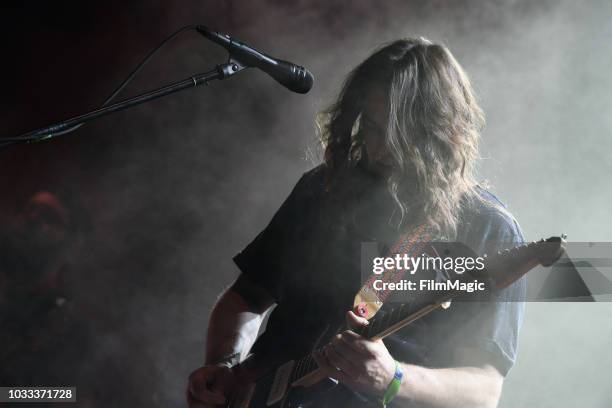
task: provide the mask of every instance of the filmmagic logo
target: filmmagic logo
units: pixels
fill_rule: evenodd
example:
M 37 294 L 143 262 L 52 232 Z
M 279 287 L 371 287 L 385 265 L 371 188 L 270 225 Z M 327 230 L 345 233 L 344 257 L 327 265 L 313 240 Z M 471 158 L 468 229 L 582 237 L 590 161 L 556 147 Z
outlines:
M 380 279 L 374 281 L 373 286 L 376 291 L 426 291 L 461 291 L 471 293 L 478 291 L 486 291 L 486 284 L 475 279 L 475 280 L 468 282 L 464 282 L 457 280 L 449 280 L 442 282 L 437 282 L 432 279 L 423 279 L 418 281 L 418 286 L 416 281 L 402 280 L 398 282 L 385 282 Z

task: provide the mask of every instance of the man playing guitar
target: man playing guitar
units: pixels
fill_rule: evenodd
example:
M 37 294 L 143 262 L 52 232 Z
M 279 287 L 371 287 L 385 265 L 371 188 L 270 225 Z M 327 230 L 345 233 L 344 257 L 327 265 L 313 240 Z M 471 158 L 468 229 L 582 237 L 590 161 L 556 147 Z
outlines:
M 521 229 L 502 203 L 473 180 L 483 117 L 466 74 L 446 47 L 421 38 L 398 40 L 379 49 L 350 73 L 336 102 L 318 117 L 325 162 L 304 175 L 266 228 L 234 259 L 242 274 L 218 299 L 209 321 L 205 365 L 191 374 L 188 386 L 189 408 L 224 406 L 239 371 L 249 371 L 256 378 L 257 364 L 241 363 L 246 356 L 294 355 L 309 352 L 318 341 L 313 337 L 341 314 L 352 328 L 331 336 L 327 345 L 313 354 L 320 370 L 359 395 L 394 406 L 459 407 L 497 407 L 504 379 L 516 359 L 518 334 L 525 304 L 503 300 L 523 298 L 526 279 L 520 279 L 500 293 L 494 302 L 459 302 L 448 310 L 431 315 L 382 340 L 370 340 L 356 333 L 368 321 L 349 310 L 360 285 L 360 243 L 377 242 L 381 248 L 391 246 L 401 233 L 425 223 L 443 240 L 464 243 L 480 256 L 523 241 Z M 313 406 L 355 406 L 341 394 Z M 274 305 L 264 334 L 257 338 L 264 316 Z

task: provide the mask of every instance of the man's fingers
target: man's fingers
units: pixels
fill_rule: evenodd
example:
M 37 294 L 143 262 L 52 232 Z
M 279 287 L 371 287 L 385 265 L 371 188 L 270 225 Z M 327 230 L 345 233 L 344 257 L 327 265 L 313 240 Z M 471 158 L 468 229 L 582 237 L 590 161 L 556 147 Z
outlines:
M 340 339 L 351 348 L 358 353 L 363 354 L 372 355 L 373 342 L 349 330 L 347 330 L 341 334 Z
M 354 312 L 349 310 L 346 315 L 346 321 L 348 326 L 355 329 L 365 326 L 369 324 L 368 320 L 363 317 L 357 316 Z
M 198 400 L 193 397 L 189 390 L 187 390 L 187 398 L 188 408 L 207 408 L 211 406 L 202 402 Z
M 354 364 L 352 365 L 358 365 L 364 358 L 364 353 L 354 349 L 355 348 L 351 347 L 345 339 L 343 334 L 340 335 L 336 335 L 332 340 L 331 344 L 332 343 L 335 350 L 337 352 L 345 359 Z
M 320 370 L 321 370 L 327 374 L 329 374 L 330 368 L 331 368 L 325 357 L 322 353 L 318 351 L 313 351 L 312 355 Z
M 328 360 L 330 364 L 344 373 L 348 376 L 352 378 L 356 378 L 359 374 L 358 370 L 353 364 L 338 353 L 335 349 L 333 345 L 328 345 L 325 350 Z
M 342 383 L 349 385 L 355 383 L 351 378 L 341 371 L 330 365 L 326 357 L 320 352 L 316 351 L 313 352 L 313 356 L 319 367 L 327 376 L 337 380 Z
M 189 377 L 187 390 L 188 396 L 188 402 L 191 404 L 200 404 L 203 406 L 217 406 L 226 404 L 226 399 L 221 387 L 221 382 L 224 374 L 222 368 L 214 366 L 206 366 L 198 369 L 191 373 Z M 201 405 L 195 405 L 197 408 Z
M 194 399 L 192 395 L 188 393 L 187 399 L 188 403 L 188 408 L 208 408 L 212 406 L 210 404 L 206 404 L 198 400 Z
M 195 392 L 191 392 L 191 397 L 199 402 L 205 402 L 208 404 L 214 404 L 218 405 L 225 404 L 226 400 L 225 396 L 222 394 L 213 392 L 207 389 L 200 389 Z
M 220 404 L 224 404 L 226 400 L 225 396 L 221 393 L 212 391 L 208 388 L 208 384 L 204 378 L 196 378 L 199 376 L 197 374 L 191 378 L 190 378 L 188 390 L 188 397 L 189 401 L 194 400 L 199 403 Z

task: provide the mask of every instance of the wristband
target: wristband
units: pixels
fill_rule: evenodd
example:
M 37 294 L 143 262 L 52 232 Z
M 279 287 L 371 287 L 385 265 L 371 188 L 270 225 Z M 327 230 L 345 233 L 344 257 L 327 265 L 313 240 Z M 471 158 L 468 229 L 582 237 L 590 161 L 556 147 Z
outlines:
M 395 373 L 393 378 L 389 384 L 382 398 L 381 402 L 381 406 L 384 408 L 392 401 L 399 392 L 402 381 L 404 374 L 402 369 L 401 364 L 396 361 L 396 366 Z

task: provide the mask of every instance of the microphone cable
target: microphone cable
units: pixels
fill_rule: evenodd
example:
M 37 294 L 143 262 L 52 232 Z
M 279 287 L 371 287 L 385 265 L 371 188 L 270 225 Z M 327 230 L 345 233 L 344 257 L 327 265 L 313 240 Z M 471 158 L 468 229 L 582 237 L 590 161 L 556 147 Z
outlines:
M 112 93 L 99 108 L 102 108 L 108 105 L 134 78 L 155 55 L 170 41 L 183 33 L 191 30 L 196 31 L 198 25 L 187 25 L 176 31 L 167 37 L 148 54 Z M 53 138 L 62 135 L 72 132 L 80 128 L 85 123 L 81 123 L 55 133 L 51 133 L 47 135 L 33 136 L 25 136 L 13 138 L 0 138 L 0 148 L 2 148 L 16 143 L 23 142 L 31 143 Z

